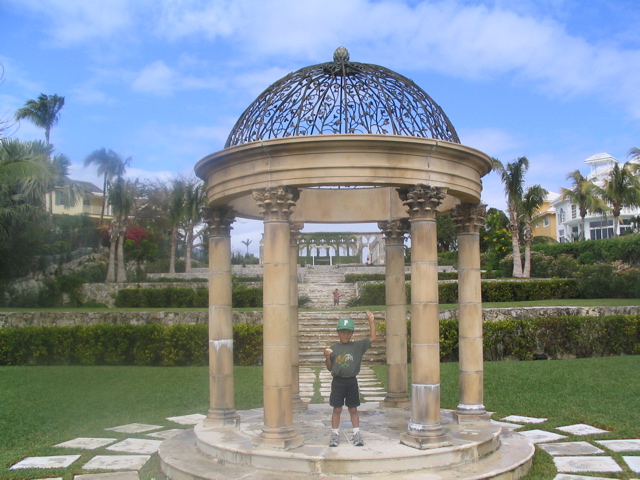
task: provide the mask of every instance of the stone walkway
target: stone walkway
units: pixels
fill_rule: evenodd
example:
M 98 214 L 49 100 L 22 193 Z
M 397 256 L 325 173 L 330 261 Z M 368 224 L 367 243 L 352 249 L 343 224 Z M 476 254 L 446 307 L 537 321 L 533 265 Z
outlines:
M 590 474 L 613 475 L 631 471 L 640 474 L 640 439 L 590 440 L 588 436 L 608 432 L 585 424 L 574 424 L 555 428 L 526 430 L 519 433 L 552 456 L 558 473 L 553 480 L 610 480 L 619 476 L 593 476 Z M 99 471 L 103 473 L 87 473 L 73 476 L 74 480 L 139 480 L 138 472 L 158 449 L 163 440 L 197 423 L 206 416 L 199 414 L 166 418 L 177 425 L 171 430 L 161 426 L 136 423 L 106 428 L 105 432 L 125 433 L 131 437 L 120 441 L 105 434 L 105 438 L 75 438 L 53 446 L 63 449 L 79 450 L 96 450 L 104 447 L 113 454 L 95 456 L 81 467 L 88 472 Z M 304 401 L 310 401 L 318 391 L 323 403 L 328 403 L 331 378 L 330 373 L 324 369 L 308 367 L 300 367 L 300 394 Z M 11 466 L 9 470 L 68 468 L 82 456 L 80 454 L 28 457 Z M 363 402 L 377 402 L 384 399 L 384 390 L 370 367 L 364 367 L 358 376 Z M 517 430 L 529 424 L 539 424 L 542 428 L 547 419 L 514 415 L 503 417 L 501 424 L 506 428 Z M 568 437 L 564 433 L 585 438 L 585 441 L 565 441 Z M 622 456 L 622 466 L 612 457 L 612 453 L 630 453 Z M 62 480 L 62 477 L 43 477 L 42 480 Z

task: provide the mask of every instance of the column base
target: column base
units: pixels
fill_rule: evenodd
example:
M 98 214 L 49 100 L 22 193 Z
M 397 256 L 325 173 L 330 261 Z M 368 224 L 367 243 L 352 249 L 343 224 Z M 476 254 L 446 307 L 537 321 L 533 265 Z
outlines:
M 299 394 L 293 394 L 292 397 L 292 407 L 293 411 L 300 411 L 307 410 L 308 408 L 308 402 L 303 401 L 300 396 Z
M 439 448 L 448 447 L 453 445 L 453 437 L 442 429 L 441 435 L 433 436 L 428 436 L 416 435 L 409 433 L 404 433 L 400 434 L 400 443 L 413 448 L 421 450 L 434 449 Z
M 281 449 L 288 450 L 296 448 L 304 444 L 304 436 L 296 434 L 294 429 L 290 427 L 272 428 L 264 427 L 259 436 L 253 437 L 252 442 L 253 446 L 258 446 L 276 449 Z
M 409 406 L 411 401 L 409 397 L 408 393 L 397 394 L 391 393 L 387 393 L 386 397 L 378 404 L 383 407 L 390 407 L 395 408 L 400 407 L 405 407 Z
M 204 425 L 209 426 L 239 426 L 240 418 L 235 409 L 210 409 L 207 414 L 207 418 L 203 420 Z
M 463 423 L 475 423 L 480 422 L 487 423 L 491 421 L 491 415 L 486 412 L 484 405 L 458 405 L 457 410 L 452 413 L 453 418 L 458 424 Z

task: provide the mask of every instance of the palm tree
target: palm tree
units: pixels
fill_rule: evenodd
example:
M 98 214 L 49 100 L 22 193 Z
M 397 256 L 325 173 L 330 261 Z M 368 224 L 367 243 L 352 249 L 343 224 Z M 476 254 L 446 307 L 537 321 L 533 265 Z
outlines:
M 113 211 L 113 218 L 110 230 L 110 248 L 109 261 L 106 282 L 126 282 L 126 272 L 124 258 L 124 244 L 127 225 L 129 217 L 134 207 L 136 187 L 136 183 L 129 180 L 125 180 L 122 176 L 118 176 L 115 182 L 113 183 L 109 197 L 109 201 Z M 116 257 L 117 259 L 117 270 L 116 267 Z
M 252 242 L 252 240 L 248 239 L 240 242 L 245 245 L 247 249 L 246 255 L 248 256 L 249 254 L 249 246 Z
M 180 236 L 180 228 L 184 222 L 185 212 L 185 201 L 187 186 L 186 180 L 180 178 L 176 178 L 171 181 L 171 189 L 169 193 L 168 204 L 168 213 L 170 229 L 170 256 L 169 273 L 175 273 L 176 251 Z
M 103 225 L 105 210 L 108 199 L 108 193 L 110 184 L 118 175 L 122 176 L 126 173 L 126 169 L 130 164 L 132 158 L 123 159 L 115 152 L 110 149 L 108 150 L 104 148 L 95 150 L 85 158 L 84 163 L 85 168 L 91 164 L 97 165 L 97 172 L 99 176 L 103 176 L 103 199 L 100 220 L 100 225 Z
M 58 123 L 60 110 L 64 107 L 65 98 L 55 94 L 53 95 L 40 94 L 37 100 L 28 100 L 23 107 L 17 110 L 15 116 L 16 120 L 27 119 L 37 126 L 45 130 L 45 136 L 46 144 L 50 145 L 50 132 L 52 127 Z
M 640 167 L 637 163 L 625 162 L 621 168 L 617 162 L 613 167 L 605 181 L 602 187 L 597 187 L 598 195 L 611 206 L 612 215 L 614 218 L 614 237 L 618 237 L 618 233 L 619 219 L 622 208 L 627 207 L 636 207 L 640 206 L 640 178 L 637 174 Z
M 54 165 L 49 159 L 52 149 L 41 141 L 29 142 L 23 142 L 16 139 L 8 139 L 2 138 L 0 142 L 0 240 L 7 241 L 16 232 L 22 230 L 27 224 L 42 222 L 44 211 L 43 198 L 54 186 L 58 177 L 58 173 Z
M 184 224 L 185 233 L 185 272 L 191 272 L 191 254 L 194 240 L 198 237 L 201 232 L 195 232 L 197 225 L 201 224 L 203 218 L 202 213 L 202 209 L 205 205 L 206 201 L 206 192 L 203 184 L 196 181 L 189 181 L 186 185 L 185 193 L 184 214 L 185 226 Z
M 585 241 L 585 218 L 588 212 L 597 213 L 604 213 L 608 208 L 605 201 L 597 195 L 597 190 L 595 185 L 582 176 L 579 170 L 568 173 L 565 179 L 572 180 L 573 184 L 570 189 L 561 189 L 562 200 L 568 200 L 578 207 L 581 220 L 580 240 Z
M 493 158 L 493 168 L 500 174 L 504 187 L 507 203 L 507 208 L 509 215 L 509 229 L 512 239 L 513 261 L 513 277 L 522 277 L 523 273 L 520 249 L 519 229 L 520 225 L 520 215 L 522 199 L 524 191 L 524 176 L 529 167 L 529 160 L 525 157 L 519 157 L 513 162 L 509 163 L 505 166 L 497 159 Z
M 548 194 L 547 190 L 536 184 L 527 189 L 522 199 L 521 211 L 524 221 L 524 228 L 523 232 L 525 252 L 525 258 L 523 274 L 523 278 L 529 278 L 531 271 L 531 246 L 533 239 L 532 218 L 538 213 Z

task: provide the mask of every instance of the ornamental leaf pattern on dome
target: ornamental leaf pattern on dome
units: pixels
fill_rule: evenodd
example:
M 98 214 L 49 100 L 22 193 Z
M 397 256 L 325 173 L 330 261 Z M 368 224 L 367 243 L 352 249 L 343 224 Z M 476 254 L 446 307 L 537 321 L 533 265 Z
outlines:
M 411 80 L 387 68 L 376 65 L 350 62 L 347 50 L 340 46 L 334 55 L 334 61 L 303 68 L 287 75 L 266 89 L 242 114 L 228 137 L 225 148 L 266 139 L 325 134 L 379 134 L 412 136 L 437 139 L 460 143 L 457 133 L 441 107 L 425 92 Z

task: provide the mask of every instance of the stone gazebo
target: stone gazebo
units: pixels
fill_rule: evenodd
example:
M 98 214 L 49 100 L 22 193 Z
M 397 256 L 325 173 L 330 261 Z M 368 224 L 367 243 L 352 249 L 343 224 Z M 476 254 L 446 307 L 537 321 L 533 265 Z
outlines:
M 300 401 L 298 374 L 297 277 L 296 273 L 297 237 L 305 223 L 377 223 L 385 238 L 388 390 L 381 412 L 408 411 L 405 426 L 394 442 L 413 458 L 458 449 L 460 425 L 476 426 L 488 440 L 476 458 L 499 450 L 499 428 L 492 427 L 483 402 L 482 318 L 479 234 L 486 208 L 481 203 L 482 177 L 490 171 L 492 161 L 485 153 L 461 144 L 454 128 L 442 109 L 414 82 L 382 66 L 351 62 L 346 48 L 337 48 L 333 61 L 300 69 L 275 82 L 246 109 L 229 135 L 225 148 L 202 159 L 194 170 L 207 183 L 207 220 L 210 227 L 209 325 L 210 351 L 210 408 L 206 419 L 195 430 L 197 448 L 221 463 L 287 471 L 286 459 L 302 455 L 310 475 L 339 473 L 341 468 L 329 463 L 331 458 L 342 454 L 309 443 L 294 426 L 294 418 L 312 409 Z M 263 220 L 264 227 L 264 333 L 263 422 L 243 448 L 234 444 L 239 422 L 234 403 L 230 231 L 236 217 Z M 440 399 L 439 313 L 436 235 L 436 216 L 450 211 L 459 229 L 459 406 L 450 416 L 452 427 L 442 425 Z M 411 392 L 407 387 L 407 344 L 404 260 L 403 245 L 406 234 L 411 238 Z M 363 459 L 361 471 L 352 465 L 359 463 L 351 457 L 350 473 L 371 474 L 375 458 Z M 161 449 L 164 471 L 172 471 L 166 453 Z

